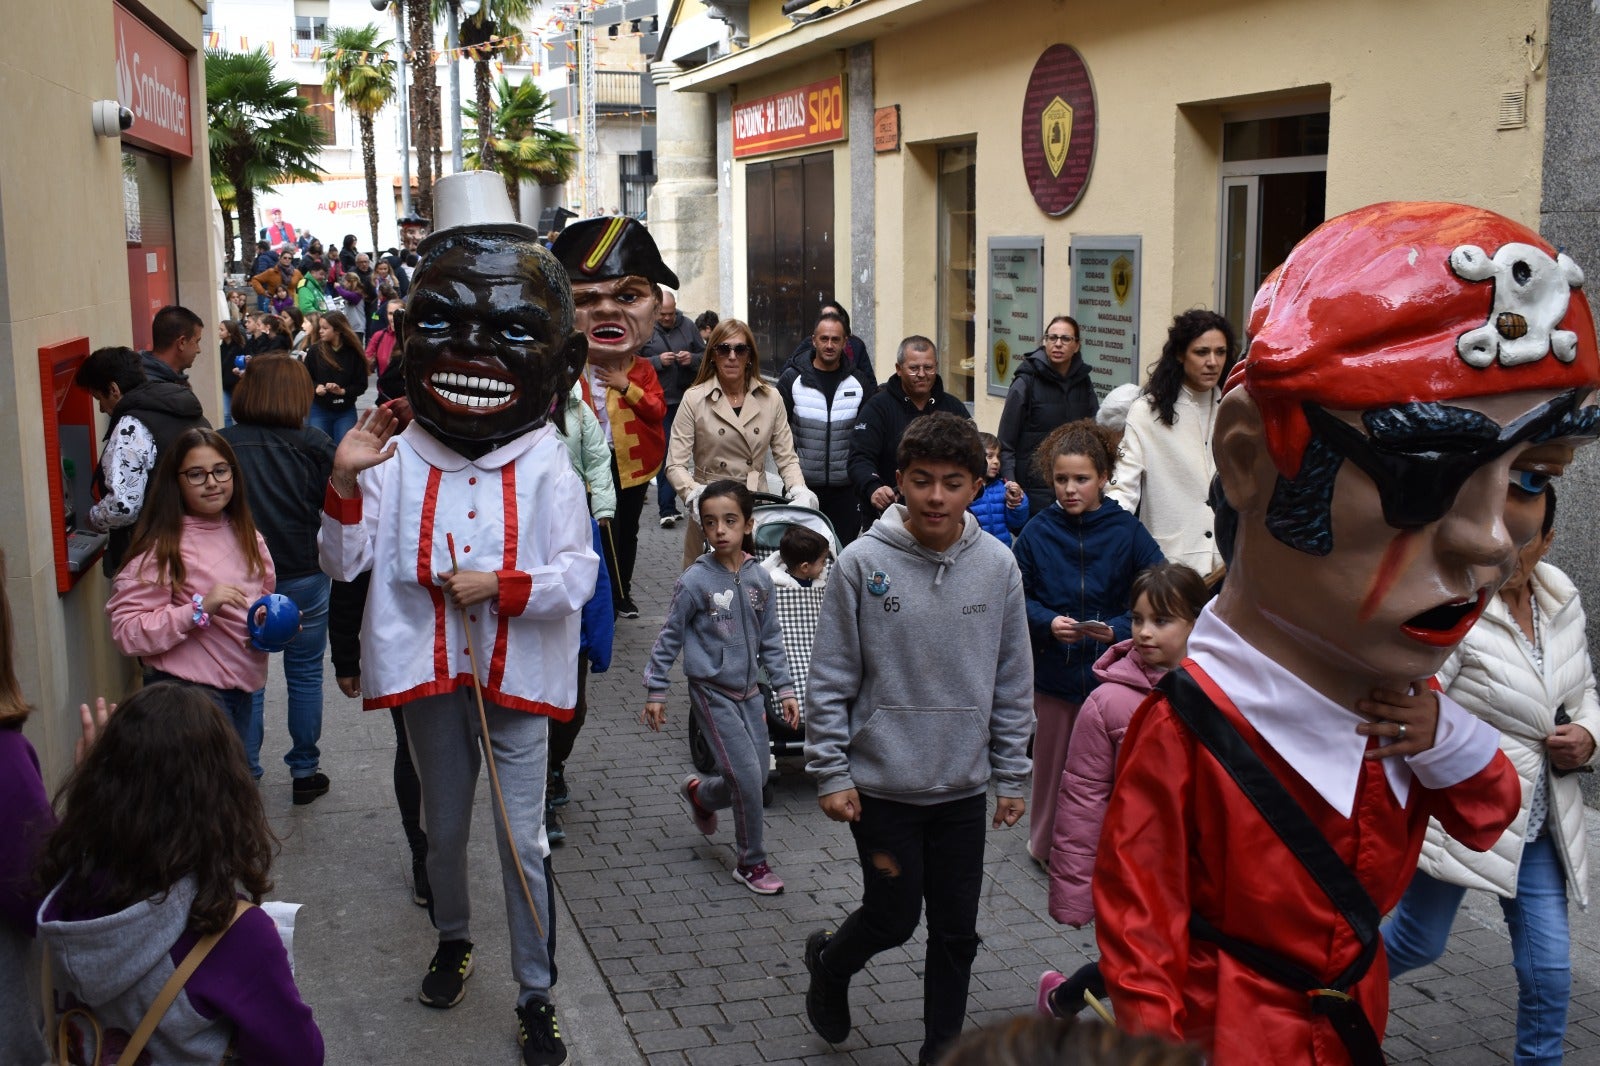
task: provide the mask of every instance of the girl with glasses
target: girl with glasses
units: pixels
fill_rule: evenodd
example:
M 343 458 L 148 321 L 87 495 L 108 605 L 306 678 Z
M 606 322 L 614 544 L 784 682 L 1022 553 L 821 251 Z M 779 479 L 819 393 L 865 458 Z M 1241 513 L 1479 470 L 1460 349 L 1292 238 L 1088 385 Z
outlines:
M 225 437 L 209 428 L 186 430 L 167 451 L 151 480 L 126 561 L 116 576 L 107 609 L 114 641 L 122 654 L 143 660 L 145 685 L 167 680 L 198 687 L 224 711 L 247 746 L 251 740 L 252 693 L 265 686 L 267 659 L 248 644 L 247 610 L 256 599 L 276 589 L 275 568 L 265 541 L 255 528 L 235 452 Z
M 745 322 L 731 318 L 720 321 L 708 338 L 707 353 L 694 382 L 685 394 L 671 428 L 666 465 L 668 479 L 686 506 L 687 522 L 683 564 L 686 569 L 706 548 L 696 505 L 707 484 L 724 479 L 735 479 L 754 491 L 766 491 L 766 457 L 771 453 L 790 499 L 807 507 L 817 507 L 816 497 L 805 485 L 780 393 L 762 377 L 753 336 Z

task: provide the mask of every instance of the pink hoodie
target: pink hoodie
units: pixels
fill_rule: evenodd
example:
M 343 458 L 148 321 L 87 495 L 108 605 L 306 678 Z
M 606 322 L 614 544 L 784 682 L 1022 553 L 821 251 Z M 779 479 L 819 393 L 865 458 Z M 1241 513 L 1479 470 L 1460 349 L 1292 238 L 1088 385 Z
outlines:
M 1074 725 L 1058 793 L 1054 834 L 1049 860 L 1050 887 L 1049 912 L 1058 922 L 1080 928 L 1094 918 L 1091 883 L 1103 820 L 1112 785 L 1119 746 L 1131 720 L 1165 670 L 1146 665 L 1129 639 L 1112 646 L 1094 663 L 1094 674 L 1101 682 L 1081 706 Z
M 275 574 L 266 542 L 257 533 L 257 546 L 265 567 L 264 575 L 250 576 L 231 523 L 227 519 L 184 516 L 180 550 L 186 573 L 183 589 L 153 582 L 153 559 L 147 554 L 127 560 L 114 580 L 113 593 L 106 606 L 114 641 L 124 655 L 142 658 L 146 665 L 184 679 L 226 690 L 254 691 L 265 686 L 267 655 L 249 648 L 245 611 L 225 606 L 212 616 L 208 628 L 194 626 L 192 595 L 205 595 L 217 584 L 233 584 L 242 589 L 249 603 L 275 589 Z

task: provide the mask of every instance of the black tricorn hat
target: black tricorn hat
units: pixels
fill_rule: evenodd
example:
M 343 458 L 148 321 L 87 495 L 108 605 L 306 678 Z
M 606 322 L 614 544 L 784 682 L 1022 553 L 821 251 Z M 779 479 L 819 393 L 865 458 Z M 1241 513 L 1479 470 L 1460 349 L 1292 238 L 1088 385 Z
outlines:
M 628 216 L 602 216 L 568 223 L 554 243 L 552 250 L 574 283 L 629 276 L 643 277 L 655 284 L 676 288 L 680 284 L 676 274 L 664 264 L 656 244 L 643 224 Z

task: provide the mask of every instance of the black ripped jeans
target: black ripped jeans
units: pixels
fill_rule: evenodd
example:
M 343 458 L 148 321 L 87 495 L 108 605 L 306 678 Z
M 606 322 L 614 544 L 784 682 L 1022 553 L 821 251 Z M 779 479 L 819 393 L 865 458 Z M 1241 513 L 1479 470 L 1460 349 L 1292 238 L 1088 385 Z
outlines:
M 982 883 L 987 797 L 982 795 L 931 805 L 916 805 L 860 795 L 861 819 L 851 825 L 863 869 L 864 887 L 862 905 L 847 918 L 822 955 L 823 966 L 833 974 L 846 979 L 863 969 L 874 954 L 905 943 L 914 933 L 926 900 L 928 935 L 925 969 L 923 1061 L 934 1062 L 960 1032 L 965 1017 L 971 972 L 979 941 L 975 930 Z

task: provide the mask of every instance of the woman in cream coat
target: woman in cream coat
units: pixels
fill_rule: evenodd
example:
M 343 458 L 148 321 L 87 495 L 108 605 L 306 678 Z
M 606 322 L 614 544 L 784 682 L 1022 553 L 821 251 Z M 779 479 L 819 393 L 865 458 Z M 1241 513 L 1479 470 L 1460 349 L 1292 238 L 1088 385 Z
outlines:
M 1510 933 L 1519 989 L 1515 1064 L 1560 1063 L 1570 989 L 1569 894 L 1581 907 L 1587 904 L 1587 863 L 1583 797 L 1575 771 L 1593 762 L 1600 725 L 1600 702 L 1588 652 L 1584 614 L 1574 583 L 1556 567 L 1540 561 L 1551 542 L 1555 503 L 1554 488 L 1546 485 L 1544 527 L 1522 552 L 1515 572 L 1437 676 L 1451 698 L 1502 732 L 1501 747 L 1523 778 L 1522 812 L 1491 850 L 1477 854 L 1445 835 L 1437 822 L 1430 822 L 1416 877 L 1382 930 L 1392 976 L 1435 961 L 1444 951 L 1452 922 L 1467 887 L 1497 893 Z
M 686 390 L 671 429 L 665 470 L 691 521 L 687 522 L 683 563 L 685 569 L 705 548 L 697 516 L 697 499 L 709 483 L 723 479 L 741 480 L 754 491 L 766 491 L 766 461 L 769 450 L 791 501 L 815 509 L 818 500 L 805 486 L 781 395 L 760 375 L 758 355 L 750 329 L 739 319 L 724 319 L 716 326 L 707 341 L 706 355 L 692 386 Z

